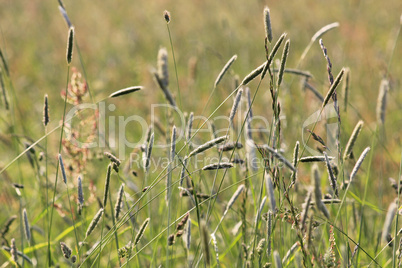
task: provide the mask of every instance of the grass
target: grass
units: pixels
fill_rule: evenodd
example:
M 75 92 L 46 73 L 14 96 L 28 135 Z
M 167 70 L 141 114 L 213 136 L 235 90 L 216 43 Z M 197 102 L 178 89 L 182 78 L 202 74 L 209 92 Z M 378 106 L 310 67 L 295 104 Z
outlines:
M 1 76 L 4 86 L 0 95 L 0 172 L 1 232 L 0 267 L 58 266 L 67 267 L 185 267 L 266 267 L 270 264 L 276 267 L 399 267 L 402 253 L 399 215 L 402 157 L 400 72 L 400 10 L 394 0 L 385 3 L 341 1 L 329 9 L 324 3 L 300 1 L 291 5 L 279 1 L 268 4 L 271 27 L 265 27 L 264 5 L 236 0 L 227 5 L 208 0 L 201 3 L 145 2 L 136 4 L 107 2 L 95 5 L 90 2 L 66 1 L 65 8 L 74 28 L 74 40 L 66 35 L 70 32 L 57 8 L 57 1 L 46 0 L 34 5 L 15 2 L 0 2 L 1 53 Z M 265 62 L 283 32 L 287 32 L 269 68 L 260 69 L 266 76 L 257 76 L 245 86 L 240 82 L 257 67 Z M 166 46 L 169 78 L 154 76 L 158 51 Z M 47 93 L 50 123 L 43 127 L 43 97 Z M 78 201 L 78 176 L 82 178 L 84 203 L 80 212 Z M 388 84 L 386 102 L 379 100 L 380 84 Z M 225 135 L 230 137 L 196 151 L 198 146 Z M 219 147 L 238 142 L 244 144 L 225 152 Z M 272 28 L 272 41 L 263 43 L 267 28 Z M 119 217 L 115 217 L 115 205 L 121 200 L 122 204 Z M 297 157 L 292 160 L 293 146 L 298 140 Z M 60 171 L 59 153 L 63 160 L 65 172 Z M 124 187 L 122 198 L 117 199 L 122 183 Z M 302 206 L 310 193 L 310 206 Z M 169 102 L 178 104 L 178 108 L 166 107 Z M 327 24 L 330 30 L 316 34 Z M 339 108 L 334 109 L 334 90 Z M 383 228 L 385 217 L 392 222 Z M 73 252 L 63 256 L 62 248 Z M 349 140 L 356 125 L 356 135 Z M 164 9 L 170 12 L 168 21 Z M 104 180 L 108 166 L 107 184 Z

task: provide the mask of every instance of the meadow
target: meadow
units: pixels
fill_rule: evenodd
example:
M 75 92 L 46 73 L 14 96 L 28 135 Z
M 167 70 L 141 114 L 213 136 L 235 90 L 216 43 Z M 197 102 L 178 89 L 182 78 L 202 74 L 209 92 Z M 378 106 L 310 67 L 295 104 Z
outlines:
M 402 262 L 402 236 L 400 195 L 402 183 L 402 138 L 401 49 L 402 5 L 397 1 L 339 1 L 332 3 L 321 1 L 176 1 L 98 2 L 70 0 L 36 1 L 0 1 L 0 187 L 0 267 L 399 267 Z

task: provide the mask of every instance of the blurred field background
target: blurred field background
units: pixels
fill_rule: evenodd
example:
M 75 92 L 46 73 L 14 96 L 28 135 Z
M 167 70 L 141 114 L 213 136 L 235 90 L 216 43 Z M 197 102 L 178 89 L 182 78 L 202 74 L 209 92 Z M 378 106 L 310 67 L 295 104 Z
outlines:
M 148 121 L 151 104 L 165 102 L 162 93 L 152 79 L 150 69 L 155 66 L 159 47 L 166 47 L 169 53 L 170 87 L 180 108 L 198 115 L 203 111 L 217 75 L 230 57 L 237 53 L 238 58 L 214 93 L 214 97 L 203 115 L 207 116 L 233 91 L 236 74 L 241 79 L 265 61 L 263 11 L 265 4 L 270 8 L 274 41 L 285 31 L 291 42 L 290 51 L 286 67 L 294 69 L 314 33 L 327 24 L 338 21 L 341 25 L 322 37 L 332 63 L 334 76 L 344 67 L 349 67 L 351 73 L 349 101 L 351 105 L 344 113 L 341 86 L 338 91 L 342 121 L 341 131 L 344 135 L 341 140 L 343 148 L 358 120 L 365 120 L 365 125 L 356 145 L 355 159 L 366 146 L 372 146 L 373 154 L 370 166 L 368 157 L 359 174 L 361 178 L 360 186 L 353 189 L 355 196 L 363 198 L 365 175 L 369 173 L 368 202 L 376 208 L 367 208 L 361 246 L 375 256 L 382 248 L 374 248 L 389 204 L 396 196 L 387 178 L 399 179 L 402 147 L 402 95 L 400 89 L 402 73 L 402 59 L 401 41 L 397 39 L 401 24 L 402 2 L 394 0 L 386 1 L 253 1 L 183 1 L 86 1 L 64 0 L 65 7 L 75 29 L 75 39 L 80 48 L 90 89 L 96 102 L 103 99 L 116 90 L 134 85 L 141 85 L 146 88 L 137 94 L 107 102 L 116 104 L 117 108 L 111 115 L 140 115 Z M 57 0 L 27 1 L 0 1 L 0 46 L 7 61 L 15 94 L 9 88 L 7 92 L 12 109 L 10 114 L 1 102 L 0 143 L 0 170 L 24 150 L 23 144 L 14 147 L 8 130 L 12 120 L 11 112 L 15 115 L 15 133 L 27 140 L 35 141 L 44 135 L 42 119 L 44 93 L 49 95 L 51 129 L 59 125 L 62 117 L 63 100 L 60 95 L 66 84 L 66 42 L 68 29 L 59 11 Z M 301 89 L 301 78 L 286 74 L 280 98 L 286 120 L 282 130 L 286 157 L 291 157 L 295 140 L 301 140 L 303 122 L 322 105 L 309 91 Z M 0 194 L 0 225 L 18 211 L 19 203 L 12 187 L 6 182 L 23 180 L 26 188 L 37 189 L 35 175 L 26 158 L 23 157 L 0 175 L 0 184 L 3 189 Z M 298 68 L 310 72 L 314 77 L 310 82 L 325 96 L 328 89 L 326 63 L 319 45 L 316 41 Z M 385 123 L 379 135 L 375 136 L 377 99 L 380 83 L 383 78 L 389 79 L 390 87 L 388 94 Z M 262 85 L 253 107 L 253 113 L 271 118 L 271 99 L 266 80 Z M 102 196 L 106 162 L 89 161 L 83 172 L 98 186 L 99 196 Z M 163 10 L 170 10 L 171 16 L 170 29 L 175 52 L 180 90 L 180 99 L 175 76 L 168 32 L 163 17 Z M 58 130 L 48 138 L 48 153 L 51 160 L 50 177 L 54 176 L 59 136 Z M 27 191 L 25 203 L 32 218 L 42 212 L 30 198 L 31 193 Z M 63 232 L 68 226 L 55 215 L 56 228 L 52 232 Z M 310 173 L 309 168 L 301 168 L 299 179 L 308 184 Z M 134 141 L 142 133 L 142 129 L 134 128 L 128 132 Z M 219 111 L 228 116 L 232 104 L 231 98 Z M 82 73 L 77 51 L 74 49 L 73 65 Z M 231 267 L 230 256 L 222 260 L 224 267 Z M 141 175 L 132 180 L 141 188 Z M 235 188 L 219 199 L 228 200 Z M 17 223 L 10 232 L 19 236 Z M 196 61 L 196 72 L 192 73 L 189 66 Z M 251 93 L 255 92 L 257 81 L 250 84 Z M 380 258 L 382 265 L 390 265 L 387 258 Z M 157 202 L 151 205 L 162 212 Z M 104 258 L 101 266 L 105 267 L 108 258 Z M 98 209 L 94 208 L 88 215 L 94 215 Z M 7 258 L 2 254 L 0 260 L 5 263 Z M 363 264 L 368 265 L 363 254 Z M 117 182 L 113 194 L 118 190 Z M 156 260 L 152 265 L 161 264 Z

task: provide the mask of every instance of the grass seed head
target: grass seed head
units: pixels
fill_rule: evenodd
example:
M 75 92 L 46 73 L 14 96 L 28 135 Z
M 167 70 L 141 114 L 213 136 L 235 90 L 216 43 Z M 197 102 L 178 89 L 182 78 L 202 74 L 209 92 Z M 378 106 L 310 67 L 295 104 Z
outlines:
M 358 136 L 360 133 L 364 125 L 364 121 L 360 120 L 355 127 L 353 131 L 345 148 L 343 159 L 344 161 L 348 159 L 350 156 L 353 150 L 353 148 Z
M 214 86 L 215 88 L 219 84 L 223 77 L 227 72 L 233 63 L 237 58 L 237 55 L 234 55 L 225 65 L 221 71 L 218 75 L 215 81 Z
M 170 12 L 166 10 L 164 12 L 164 18 L 167 24 L 169 24 L 171 20 Z
M 269 43 L 271 43 L 273 38 L 272 31 L 271 21 L 270 16 L 270 9 L 266 6 L 264 9 L 264 24 L 266 33 L 266 37 Z
M 75 32 L 74 27 L 70 27 L 69 30 L 67 45 L 67 53 L 66 57 L 67 59 L 67 63 L 69 66 L 72 60 L 73 52 L 74 40 L 74 36 Z
M 123 204 L 124 189 L 124 185 L 123 183 L 120 187 L 118 194 L 117 200 L 115 206 L 115 218 L 118 219 L 121 211 L 122 204 Z
M 387 94 L 389 90 L 389 83 L 387 79 L 383 79 L 381 82 L 380 86 L 379 93 L 377 101 L 377 106 L 376 110 L 377 120 L 378 123 L 383 125 L 385 121 L 385 115 L 387 98 Z
M 94 217 L 89 226 L 86 232 L 86 237 L 87 237 L 93 232 L 100 220 L 103 214 L 104 210 L 105 209 L 101 208 Z
M 43 123 L 45 127 L 47 126 L 50 120 L 49 117 L 49 111 L 48 100 L 48 96 L 49 95 L 45 94 L 44 99 L 43 117 Z
M 31 234 L 30 225 L 29 223 L 26 209 L 24 208 L 23 212 L 24 226 L 25 235 L 27 240 L 30 241 L 31 239 Z
M 16 245 L 15 240 L 13 237 L 11 240 L 11 251 L 10 251 L 13 261 L 17 263 L 18 261 L 18 253 Z
M 134 242 L 134 246 L 138 244 L 144 234 L 145 230 L 147 227 L 149 223 L 150 219 L 151 218 L 147 218 L 143 223 L 140 228 L 135 238 Z
M 72 252 L 71 248 L 68 247 L 64 242 L 60 242 L 61 248 L 64 258 L 69 259 L 71 256 Z

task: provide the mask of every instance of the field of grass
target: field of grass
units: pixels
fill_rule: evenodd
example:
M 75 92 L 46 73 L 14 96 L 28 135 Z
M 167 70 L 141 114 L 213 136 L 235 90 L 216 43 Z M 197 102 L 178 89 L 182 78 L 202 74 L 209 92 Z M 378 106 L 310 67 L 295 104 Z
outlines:
M 402 262 L 402 235 L 400 194 L 402 183 L 402 139 L 401 46 L 402 4 L 398 1 L 269 1 L 138 1 L 134 2 L 106 1 L 49 0 L 25 2 L 0 1 L 0 87 L 0 267 L 323 267 L 399 267 Z

